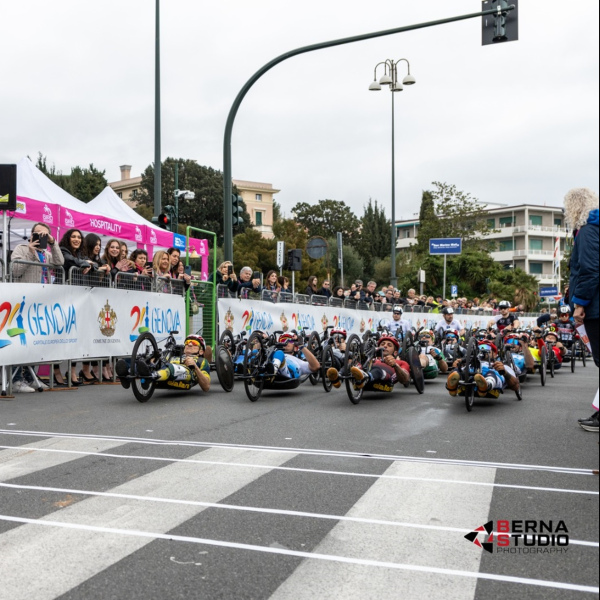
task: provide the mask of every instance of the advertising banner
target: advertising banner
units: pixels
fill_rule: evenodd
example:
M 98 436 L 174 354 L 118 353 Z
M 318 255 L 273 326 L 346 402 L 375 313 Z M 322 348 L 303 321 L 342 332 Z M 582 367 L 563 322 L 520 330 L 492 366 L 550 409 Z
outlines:
M 328 326 L 342 327 L 347 330 L 348 335 L 355 333 L 362 336 L 367 330 L 375 332 L 380 324 L 384 326 L 387 321 L 392 319 L 391 312 L 380 312 L 323 306 L 315 306 L 285 303 L 277 304 L 256 300 L 218 299 L 219 334 L 227 329 L 236 335 L 246 330 L 248 336 L 252 331 L 257 330 L 266 332 L 298 330 L 307 326 L 309 332 L 316 331 L 321 332 Z M 416 329 L 421 327 L 432 328 L 444 317 L 440 314 L 432 313 L 405 312 L 401 318 L 408 320 Z M 493 317 L 489 314 L 477 315 L 454 315 L 464 328 L 474 327 L 485 328 Z M 536 321 L 534 317 L 520 318 L 527 326 Z
M 165 338 L 171 330 L 178 330 L 177 341 L 182 344 L 185 334 L 185 302 L 182 296 L 105 288 L 92 288 L 68 286 L 31 284 L 0 283 L 0 365 L 12 365 L 99 357 L 122 356 L 131 353 L 135 340 L 144 331 L 151 331 L 158 340 Z

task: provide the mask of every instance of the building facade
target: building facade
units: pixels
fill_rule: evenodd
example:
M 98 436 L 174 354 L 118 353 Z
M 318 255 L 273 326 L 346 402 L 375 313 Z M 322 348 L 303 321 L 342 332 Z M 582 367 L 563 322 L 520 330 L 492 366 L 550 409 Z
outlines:
M 254 228 L 259 231 L 264 238 L 270 239 L 274 238 L 273 229 L 273 211 L 274 195 L 280 191 L 273 188 L 272 184 L 267 183 L 237 180 L 233 180 L 233 184 L 241 195 Z M 137 205 L 136 196 L 139 193 L 142 177 L 131 177 L 131 165 L 120 165 L 121 177 L 119 181 L 109 183 L 109 185 L 122 200 L 133 208 Z
M 561 207 L 532 205 L 507 206 L 486 209 L 488 225 L 491 231 L 486 238 L 495 244 L 496 248 L 491 253 L 492 258 L 507 268 L 520 268 L 537 278 L 540 284 L 545 286 L 557 283 L 554 270 L 556 238 L 558 238 L 560 258 L 564 253 L 567 234 Z M 398 249 L 407 249 L 416 242 L 419 229 L 419 220 L 396 221 L 397 241 L 396 245 Z

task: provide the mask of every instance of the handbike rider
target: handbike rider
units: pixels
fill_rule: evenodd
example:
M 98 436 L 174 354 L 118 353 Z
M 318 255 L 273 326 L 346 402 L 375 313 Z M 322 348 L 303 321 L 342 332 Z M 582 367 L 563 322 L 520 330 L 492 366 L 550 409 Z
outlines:
M 278 343 L 281 347 L 274 352 L 270 360 L 265 367 L 267 375 L 287 380 L 298 379 L 304 375 L 309 375 L 318 372 L 321 367 L 319 362 L 306 346 L 300 344 L 297 336 L 291 333 L 284 333 L 279 336 Z
M 370 372 L 366 372 L 357 366 L 351 367 L 350 374 L 354 381 L 354 389 L 364 389 L 370 391 L 391 392 L 396 383 L 408 384 L 410 380 L 410 367 L 406 362 L 398 358 L 398 354 L 400 347 L 398 340 L 392 336 L 382 336 L 377 342 L 381 352 L 381 358 L 377 358 L 373 361 Z M 337 369 L 330 367 L 327 371 L 327 376 L 335 388 L 339 388 L 341 383 Z
M 511 304 L 509 301 L 504 300 L 499 303 L 498 307 L 501 313 L 495 317 L 489 323 L 490 326 L 497 328 L 499 332 L 503 332 L 505 329 L 512 330 L 520 327 L 520 323 L 514 313 L 510 312 Z
M 142 359 L 138 359 L 136 363 L 137 372 L 139 376 L 151 379 L 159 383 L 164 383 L 167 387 L 175 389 L 188 390 L 197 383 L 204 392 L 208 392 L 210 388 L 210 366 L 204 355 L 206 348 L 205 340 L 199 335 L 190 334 L 185 338 L 182 356 L 172 356 L 168 364 L 158 370 L 153 364 L 148 363 Z
M 449 330 L 455 330 L 459 332 L 460 336 L 463 336 L 465 332 L 459 321 L 454 318 L 454 309 L 451 307 L 444 307 L 442 310 L 443 319 L 437 323 L 434 329 L 434 333 L 439 337 L 443 337 L 445 332 Z
M 403 312 L 401 305 L 397 304 L 393 306 L 392 313 L 392 319 L 387 321 L 385 326 L 390 333 L 396 337 L 400 337 L 403 336 L 411 330 L 411 323 L 407 320 L 402 318 Z M 401 332 L 401 336 L 397 335 L 399 330 Z
M 423 369 L 423 375 L 426 380 L 435 379 L 440 372 L 444 374 L 448 372 L 448 365 L 444 355 L 440 349 L 434 346 L 433 332 L 429 330 L 422 330 L 419 335 L 419 345 L 424 349 L 424 353 L 419 354 L 420 363 Z

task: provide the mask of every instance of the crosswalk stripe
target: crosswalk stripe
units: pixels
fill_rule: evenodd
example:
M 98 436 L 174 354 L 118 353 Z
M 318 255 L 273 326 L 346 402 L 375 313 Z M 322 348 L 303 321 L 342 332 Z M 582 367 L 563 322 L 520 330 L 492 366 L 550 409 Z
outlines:
M 204 510 L 201 506 L 130 501 L 125 503 L 119 498 L 96 497 L 83 500 L 39 520 L 19 520 L 16 516 L 3 519 L 29 524 L 8 531 L 0 536 L 0 569 L 3 573 L 2 596 L 14 600 L 50 600 L 64 593 L 120 560 Z M 217 502 L 246 486 L 265 473 L 250 468 L 223 469 L 221 463 L 232 458 L 232 449 L 210 449 L 197 454 L 212 460 L 211 464 L 177 462 L 114 488 L 113 492 L 144 496 L 155 494 L 191 501 L 201 496 L 210 502 Z M 252 464 L 257 460 L 256 452 L 248 450 L 236 450 L 233 455 L 239 465 Z M 274 453 L 260 458 L 266 466 L 278 466 L 291 458 L 289 453 Z M 157 535 L 145 537 L 120 535 L 119 530 L 155 530 Z M 53 522 L 60 515 L 61 527 L 49 527 L 41 530 L 37 525 Z
M 247 468 L 262 469 L 270 469 L 295 472 L 305 472 L 319 474 L 378 479 L 390 479 L 411 481 L 423 481 L 461 485 L 549 492 L 578 494 L 599 496 L 600 492 L 588 490 L 519 485 L 515 484 L 503 484 L 494 482 L 478 481 L 475 477 L 471 480 L 459 480 L 439 478 L 417 477 L 371 473 L 363 473 L 294 467 L 273 466 L 262 464 L 248 464 L 242 465 L 229 461 L 219 462 L 222 466 L 233 467 L 243 466 Z M 145 460 L 176 463 L 174 462 L 205 464 L 214 464 L 210 461 L 193 459 L 193 458 L 182 459 L 162 457 L 116 454 L 107 452 L 99 453 L 71 450 L 58 450 L 47 448 L 32 448 L 31 451 L 48 452 L 61 452 L 89 456 L 98 456 L 137 460 Z M 422 465 L 420 472 L 431 472 L 433 468 L 429 469 L 427 465 Z M 457 470 L 471 467 L 456 466 Z M 235 452 L 232 448 L 227 448 L 222 451 L 228 450 Z M 9 446 L 0 446 L 0 448 L 13 448 Z M 437 465 L 441 466 L 453 466 L 451 465 Z M 206 452 L 201 455 L 206 457 Z M 292 457 L 288 453 L 288 459 Z M 428 465 L 432 468 L 436 465 Z
M 135 537 L 151 540 L 159 539 L 171 541 L 176 541 L 275 554 L 346 564 L 422 573 L 444 575 L 456 577 L 497 581 L 559 589 L 598 593 L 600 588 L 561 582 L 466 571 L 428 566 L 405 564 L 299 551 L 217 540 L 161 533 L 86 525 L 45 520 L 38 520 L 0 515 L 1 520 L 55 528 Z M 360 594 L 360 599 L 391 597 L 380 590 L 376 595 Z M 313 597 L 325 598 L 325 591 L 318 588 L 305 597 Z M 373 570 L 364 573 L 364 580 L 368 583 L 372 582 Z M 391 591 L 394 598 L 400 597 L 397 588 L 386 588 L 386 591 Z M 438 580 L 437 587 L 444 585 L 444 598 L 451 598 L 446 593 L 447 586 Z M 333 599 L 339 598 L 339 589 L 329 596 Z M 270 599 L 289 596 L 278 596 L 281 586 Z M 352 594 L 345 593 L 345 598 L 353 598 Z M 0 557 L 0 566 L 3 558 Z

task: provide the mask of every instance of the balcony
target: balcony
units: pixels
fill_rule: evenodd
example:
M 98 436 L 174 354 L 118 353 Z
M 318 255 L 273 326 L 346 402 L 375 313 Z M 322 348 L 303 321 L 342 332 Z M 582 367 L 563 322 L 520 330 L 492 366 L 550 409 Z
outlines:
M 405 249 L 417 244 L 417 239 L 413 237 L 409 237 L 411 238 L 397 238 L 396 244 L 396 248 L 399 249 Z
M 514 250 L 514 257 L 526 257 L 544 260 L 553 260 L 554 256 L 554 250 L 543 250 L 525 249 L 520 250 Z
M 566 238 L 567 234 L 567 229 L 560 227 L 553 227 L 529 225 L 524 225 L 514 226 L 501 226 L 496 229 L 491 231 L 486 237 L 486 239 L 505 239 L 517 235 L 522 235 L 527 234 L 546 237 L 555 237 Z

